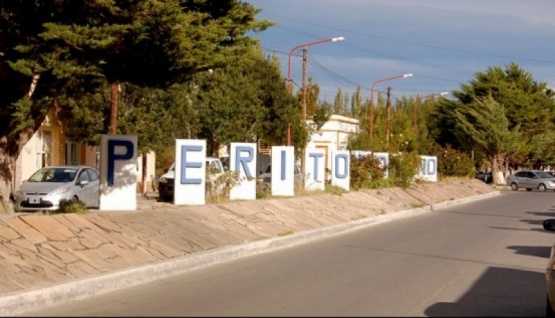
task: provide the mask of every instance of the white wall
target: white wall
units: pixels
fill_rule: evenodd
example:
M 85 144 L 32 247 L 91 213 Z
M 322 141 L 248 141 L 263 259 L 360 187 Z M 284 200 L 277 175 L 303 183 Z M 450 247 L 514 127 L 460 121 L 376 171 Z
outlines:
M 331 169 L 331 153 L 335 151 L 339 151 L 347 149 L 349 135 L 359 132 L 359 120 L 340 115 L 331 115 L 330 118 L 319 130 L 312 133 L 307 144 L 307 148 L 322 149 L 325 151 L 326 163 L 326 168 Z M 313 125 L 313 121 L 307 121 L 307 125 Z

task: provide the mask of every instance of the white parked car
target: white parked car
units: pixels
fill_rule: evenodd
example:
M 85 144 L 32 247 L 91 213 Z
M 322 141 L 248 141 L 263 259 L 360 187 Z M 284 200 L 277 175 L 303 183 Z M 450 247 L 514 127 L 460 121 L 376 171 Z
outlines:
M 75 165 L 62 165 L 42 168 L 32 174 L 30 178 L 24 181 L 14 196 L 14 208 L 16 212 L 26 212 L 50 210 L 58 210 L 61 200 L 77 200 L 83 203 L 87 207 L 99 207 L 99 174 L 97 170 L 89 166 Z
M 175 175 L 175 162 L 173 162 L 171 166 L 166 170 L 164 174 L 160 177 L 158 185 L 159 199 L 161 201 L 172 201 L 174 197 Z M 217 179 L 221 175 L 225 172 L 225 168 L 219 158 L 207 157 L 206 160 L 206 166 L 209 171 L 208 177 L 213 181 Z

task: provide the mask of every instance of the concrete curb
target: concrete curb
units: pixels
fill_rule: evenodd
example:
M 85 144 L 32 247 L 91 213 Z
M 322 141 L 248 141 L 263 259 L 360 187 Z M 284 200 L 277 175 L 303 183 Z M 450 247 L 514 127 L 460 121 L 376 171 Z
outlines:
M 397 219 L 435 211 L 450 206 L 492 197 L 500 194 L 499 190 L 480 195 L 428 205 L 423 207 L 382 214 L 328 227 L 305 231 L 294 234 L 210 250 L 210 251 L 193 254 L 173 260 L 159 263 L 139 266 L 76 280 L 71 282 L 30 290 L 14 292 L 0 297 L 0 315 L 5 316 L 10 316 L 70 301 L 82 299 L 180 274 L 185 272 L 231 261 L 241 258 L 291 247 L 365 228 L 374 225 Z

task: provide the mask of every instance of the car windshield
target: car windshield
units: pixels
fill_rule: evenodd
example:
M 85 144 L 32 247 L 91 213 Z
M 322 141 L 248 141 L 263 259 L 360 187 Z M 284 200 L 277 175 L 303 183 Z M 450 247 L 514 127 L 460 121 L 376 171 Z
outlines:
M 219 165 L 217 161 L 212 161 L 206 160 L 206 167 L 209 172 L 213 174 L 224 172 L 222 170 L 222 167 Z M 175 161 L 170 167 L 168 170 L 168 172 L 175 172 Z
M 54 168 L 52 167 L 48 167 L 39 170 L 32 175 L 28 180 L 30 182 L 70 182 L 74 180 L 76 175 L 77 169 L 73 168 L 58 167 Z
M 553 177 L 550 173 L 542 171 L 538 171 L 540 172 L 536 172 L 540 179 L 541 178 L 553 178 Z

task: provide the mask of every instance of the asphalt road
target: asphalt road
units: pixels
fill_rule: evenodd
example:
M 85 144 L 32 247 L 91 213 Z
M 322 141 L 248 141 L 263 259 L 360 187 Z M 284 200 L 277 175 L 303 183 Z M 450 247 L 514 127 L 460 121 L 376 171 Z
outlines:
M 170 278 L 103 295 L 26 313 L 22 316 L 271 316 L 399 316 L 460 317 L 465 316 L 536 317 L 545 316 L 545 285 L 544 270 L 554 235 L 542 229 L 542 220 L 555 216 L 555 192 L 504 191 L 498 196 L 375 225 L 364 229 L 300 246 L 250 257 L 193 271 Z

